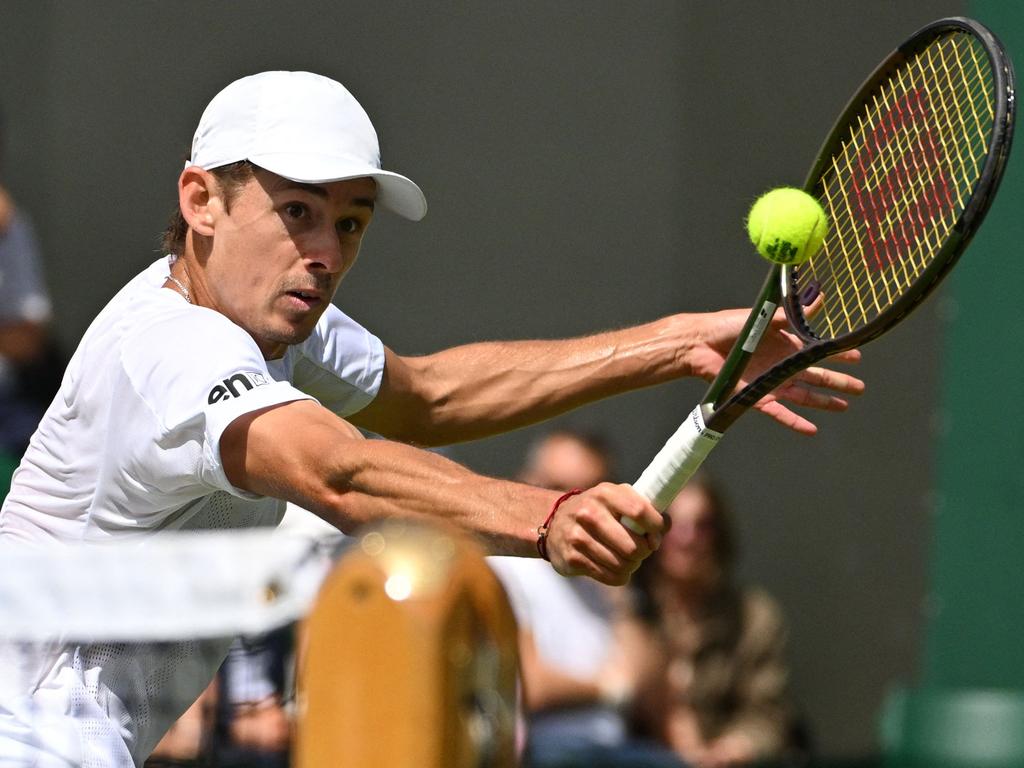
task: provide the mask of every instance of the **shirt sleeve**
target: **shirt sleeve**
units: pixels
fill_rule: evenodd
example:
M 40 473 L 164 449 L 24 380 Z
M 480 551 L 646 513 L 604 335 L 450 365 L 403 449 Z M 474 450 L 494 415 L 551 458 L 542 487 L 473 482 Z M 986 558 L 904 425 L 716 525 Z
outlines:
M 40 253 L 34 232 L 28 219 L 17 211 L 7 230 L 0 235 L 0 322 L 17 322 L 22 321 L 41 323 L 49 320 L 51 313 L 51 303 L 42 276 Z
M 285 381 L 276 381 L 271 377 L 261 353 L 249 335 L 218 313 L 201 308 L 191 308 L 146 328 L 135 330 L 122 347 L 122 362 L 133 389 L 146 404 L 156 421 L 157 442 L 166 452 L 182 446 L 194 446 L 196 454 L 190 470 L 200 485 L 246 498 L 256 498 L 252 494 L 232 486 L 225 475 L 220 456 L 220 441 L 225 428 L 240 416 L 269 406 L 311 398 Z M 153 466 L 153 472 L 165 476 L 167 466 Z
M 384 370 L 384 346 L 380 339 L 350 318 L 332 304 L 323 314 L 310 338 L 288 353 L 293 356 L 292 381 L 297 388 L 317 399 L 324 407 L 341 416 L 347 416 L 360 410 L 371 402 L 379 390 Z

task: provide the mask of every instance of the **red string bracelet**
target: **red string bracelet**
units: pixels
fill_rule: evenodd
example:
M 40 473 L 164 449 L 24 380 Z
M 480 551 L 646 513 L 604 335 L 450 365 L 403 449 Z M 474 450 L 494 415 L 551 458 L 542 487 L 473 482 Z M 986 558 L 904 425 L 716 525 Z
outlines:
M 550 525 L 557 511 L 562 503 L 571 497 L 582 493 L 583 489 L 576 488 L 565 493 L 555 501 L 551 510 L 543 524 L 537 528 L 537 534 L 538 536 L 536 544 L 538 552 L 543 559 L 550 562 L 547 550 L 547 543 L 546 543 Z

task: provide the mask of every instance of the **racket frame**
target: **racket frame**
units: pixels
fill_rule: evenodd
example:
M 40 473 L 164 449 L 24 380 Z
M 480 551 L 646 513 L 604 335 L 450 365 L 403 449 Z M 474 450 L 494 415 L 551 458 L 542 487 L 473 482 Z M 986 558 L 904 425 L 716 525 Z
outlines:
M 751 312 L 729 354 L 698 407 L 690 413 L 633 485 L 662 512 L 714 447 L 725 430 L 750 407 L 789 378 L 831 355 L 866 344 L 892 327 L 919 305 L 954 265 L 967 246 L 995 197 L 1011 147 L 1015 115 L 1014 75 L 1011 62 L 998 38 L 984 26 L 965 17 L 948 17 L 922 27 L 872 71 L 842 111 L 823 144 L 803 186 L 810 195 L 822 198 L 821 177 L 836 147 L 851 136 L 854 117 L 892 71 L 947 32 L 967 32 L 980 41 L 988 56 L 993 78 L 994 115 L 986 160 L 968 202 L 941 248 L 908 290 L 862 327 L 836 338 L 819 338 L 807 322 L 796 286 L 800 266 L 776 265 L 769 272 Z M 792 329 L 805 345 L 754 380 L 737 393 L 733 392 L 780 300 Z M 621 522 L 636 533 L 643 533 L 631 519 L 623 518 Z
M 862 327 L 838 337 L 823 340 L 814 332 L 805 318 L 796 285 L 800 265 L 773 266 L 768 279 L 779 276 L 778 294 L 792 329 L 806 344 L 802 349 L 781 361 L 740 391 L 720 402 L 735 386 L 750 355 L 740 355 L 736 348 L 745 346 L 750 318 L 720 373 L 721 382 L 716 378 L 702 400 L 707 427 L 719 432 L 727 428 L 746 410 L 793 375 L 836 353 L 860 347 L 881 335 L 904 318 L 929 295 L 962 255 L 995 198 L 1011 148 L 1015 115 L 1014 78 L 1012 64 L 1001 43 L 991 31 L 976 21 L 963 17 L 949 17 L 927 24 L 885 58 L 865 80 L 840 114 L 820 149 L 805 182 L 804 190 L 817 199 L 822 197 L 821 179 L 837 148 L 851 137 L 855 117 L 883 81 L 902 64 L 923 50 L 941 35 L 952 32 L 967 32 L 980 41 L 988 57 L 993 77 L 992 85 L 995 108 L 986 159 L 966 206 L 959 216 L 945 242 L 907 292 Z M 770 298 L 765 286 L 752 312 L 751 319 L 759 312 L 765 297 Z

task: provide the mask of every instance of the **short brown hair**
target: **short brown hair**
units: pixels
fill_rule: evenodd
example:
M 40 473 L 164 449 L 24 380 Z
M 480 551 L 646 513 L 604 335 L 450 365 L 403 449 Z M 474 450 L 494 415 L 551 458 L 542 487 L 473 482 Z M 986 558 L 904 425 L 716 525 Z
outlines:
M 228 210 L 238 192 L 255 174 L 256 166 L 246 159 L 214 169 L 210 171 L 217 179 L 223 190 L 225 206 Z M 182 214 L 179 206 L 175 206 L 171 214 L 167 225 L 161 237 L 161 246 L 163 254 L 172 254 L 179 256 L 183 255 L 188 225 Z

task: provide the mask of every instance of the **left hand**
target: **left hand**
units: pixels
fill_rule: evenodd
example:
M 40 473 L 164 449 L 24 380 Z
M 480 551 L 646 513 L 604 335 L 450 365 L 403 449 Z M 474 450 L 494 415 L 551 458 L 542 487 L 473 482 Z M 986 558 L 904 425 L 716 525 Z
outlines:
M 784 426 L 801 434 L 812 435 L 818 431 L 815 424 L 787 407 L 787 403 L 827 411 L 844 411 L 849 406 L 845 396 L 856 396 L 863 393 L 866 384 L 858 378 L 827 367 L 812 366 L 788 380 L 758 402 L 754 407 Z M 749 314 L 747 309 L 721 311 L 706 315 L 699 339 L 690 353 L 691 366 L 694 374 L 711 381 L 722 367 Z M 757 349 L 751 358 L 738 385 L 741 389 L 783 358 L 800 350 L 804 343 L 790 331 L 784 312 L 780 307 L 776 312 Z M 830 361 L 856 364 L 861 358 L 860 350 L 852 350 L 835 355 Z M 813 315 L 813 305 L 807 311 Z

